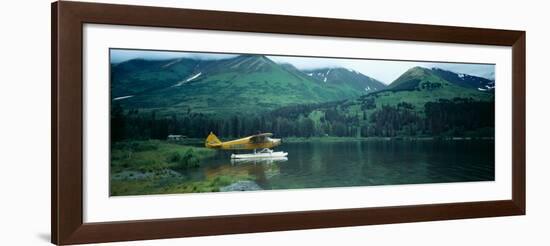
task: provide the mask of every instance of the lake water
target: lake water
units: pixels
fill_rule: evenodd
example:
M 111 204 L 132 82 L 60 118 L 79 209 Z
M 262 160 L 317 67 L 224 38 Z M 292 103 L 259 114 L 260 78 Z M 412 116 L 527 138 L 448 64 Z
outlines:
M 275 150 L 289 152 L 286 160 L 237 161 L 230 161 L 230 152 L 221 151 L 213 158 L 206 160 L 200 168 L 188 173 L 196 179 L 204 179 L 210 176 L 227 173 L 236 174 L 246 174 L 254 176 L 257 184 L 263 189 L 282 189 L 384 185 L 454 182 L 481 181 L 494 181 L 494 140 L 468 140 L 446 141 L 427 140 L 423 141 L 381 141 L 318 142 L 298 143 L 284 143 Z

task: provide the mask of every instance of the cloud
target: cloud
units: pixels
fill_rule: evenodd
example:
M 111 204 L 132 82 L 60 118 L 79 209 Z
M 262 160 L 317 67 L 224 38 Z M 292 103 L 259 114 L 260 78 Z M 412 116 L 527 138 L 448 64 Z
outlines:
M 144 50 L 137 50 L 115 49 L 110 50 L 111 59 L 111 63 L 118 63 L 137 58 L 151 60 L 159 60 L 179 58 L 191 58 L 205 60 L 212 60 L 225 59 L 237 56 L 233 54 L 206 53 L 194 52 L 188 52 L 166 51 Z

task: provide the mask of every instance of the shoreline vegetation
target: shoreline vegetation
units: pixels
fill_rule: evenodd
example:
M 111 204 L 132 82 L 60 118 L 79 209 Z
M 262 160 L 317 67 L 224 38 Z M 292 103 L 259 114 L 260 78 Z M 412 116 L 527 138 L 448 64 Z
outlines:
M 184 145 L 158 140 L 148 140 L 138 141 L 129 140 L 113 143 L 111 147 L 110 190 L 110 196 L 129 195 L 163 194 L 202 192 L 216 192 L 225 187 L 240 181 L 249 181 L 253 179 L 251 175 L 235 174 L 213 174 L 203 180 L 199 180 L 184 173 L 189 170 L 200 167 L 202 160 L 213 157 L 217 151 L 210 149 Z

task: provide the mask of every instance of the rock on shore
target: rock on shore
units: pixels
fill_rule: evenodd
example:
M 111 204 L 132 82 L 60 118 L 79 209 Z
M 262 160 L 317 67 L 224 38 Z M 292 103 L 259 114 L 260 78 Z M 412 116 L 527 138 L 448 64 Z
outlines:
M 249 191 L 262 190 L 262 189 L 258 184 L 253 181 L 243 180 L 241 180 L 230 185 L 223 187 L 220 188 L 221 193 L 222 192 L 231 191 Z

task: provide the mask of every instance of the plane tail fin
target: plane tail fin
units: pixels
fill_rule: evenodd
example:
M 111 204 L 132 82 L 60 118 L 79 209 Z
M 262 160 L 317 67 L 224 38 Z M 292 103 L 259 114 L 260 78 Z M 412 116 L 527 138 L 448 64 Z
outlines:
M 205 147 L 209 148 L 213 148 L 220 147 L 222 143 L 218 138 L 213 132 L 210 132 L 210 133 L 206 139 L 205 142 Z

